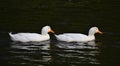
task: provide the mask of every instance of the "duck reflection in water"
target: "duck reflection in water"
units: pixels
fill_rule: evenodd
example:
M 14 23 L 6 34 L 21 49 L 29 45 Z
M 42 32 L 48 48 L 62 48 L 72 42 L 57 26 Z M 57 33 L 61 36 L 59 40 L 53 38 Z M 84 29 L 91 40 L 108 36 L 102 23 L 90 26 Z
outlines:
M 13 63 L 17 65 L 25 65 L 23 64 L 27 65 L 31 65 L 34 64 L 38 65 L 42 65 L 46 64 L 51 60 L 52 56 L 50 54 L 50 48 L 51 50 L 50 45 L 50 40 L 46 41 L 40 42 L 28 42 L 24 43 L 18 42 L 12 42 L 11 44 L 11 48 L 10 46 L 11 50 L 9 50 L 10 54 L 12 54 L 10 62 L 12 65 Z M 19 61 L 17 62 L 18 61 L 13 61 L 12 58 L 14 58 L 14 59 Z
M 59 49 L 59 51 L 54 53 L 55 55 L 56 53 L 55 57 L 54 62 L 59 63 L 59 62 L 64 63 L 76 64 L 74 65 L 79 64 L 98 64 L 96 65 L 100 64 L 99 60 L 98 59 L 100 52 L 100 51 L 99 47 L 97 43 L 94 42 L 96 41 L 89 41 L 91 42 L 83 43 L 76 43 L 72 42 L 74 43 L 62 42 L 58 42 L 56 45 L 57 49 Z M 58 59 L 60 60 L 57 60 Z
M 99 60 L 96 58 L 99 57 L 100 52 L 98 47 L 96 43 L 94 41 L 86 43 L 71 43 L 51 41 L 45 41 L 43 42 L 27 43 L 21 43 L 15 42 L 17 43 L 13 42 L 11 45 L 11 48 L 10 53 L 15 55 L 11 58 L 15 57 L 14 58 L 18 60 L 24 60 L 20 62 L 12 61 L 9 62 L 19 64 L 23 63 L 23 62 L 27 64 L 37 63 L 37 65 L 44 65 L 48 64 L 46 65 L 61 64 L 65 64 L 70 65 L 70 64 L 74 65 L 81 64 L 100 64 Z M 27 61 L 25 62 L 23 61 Z
M 71 42 L 71 43 L 59 41 L 57 45 L 58 48 L 69 49 L 98 49 L 97 45 L 99 45 L 94 42 L 96 41 L 91 41 L 83 43 L 84 42 Z
M 50 45 L 49 47 L 50 42 L 49 39 L 48 41 L 38 42 L 23 42 L 25 43 L 19 42 L 12 42 L 11 48 L 17 49 L 30 50 L 49 50 Z

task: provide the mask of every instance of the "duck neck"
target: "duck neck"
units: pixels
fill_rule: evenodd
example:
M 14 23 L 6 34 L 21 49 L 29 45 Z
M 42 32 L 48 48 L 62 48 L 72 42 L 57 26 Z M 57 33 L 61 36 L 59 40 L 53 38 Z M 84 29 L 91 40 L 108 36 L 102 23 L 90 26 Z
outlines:
M 48 32 L 44 30 L 42 30 L 41 33 L 43 35 L 48 35 Z
M 88 37 L 92 38 L 90 39 L 95 39 L 95 36 L 93 35 L 88 35 Z
M 88 36 L 91 40 L 94 40 L 95 38 L 94 34 L 96 33 L 89 31 Z
M 93 36 L 94 37 L 95 32 L 89 31 L 88 36 Z

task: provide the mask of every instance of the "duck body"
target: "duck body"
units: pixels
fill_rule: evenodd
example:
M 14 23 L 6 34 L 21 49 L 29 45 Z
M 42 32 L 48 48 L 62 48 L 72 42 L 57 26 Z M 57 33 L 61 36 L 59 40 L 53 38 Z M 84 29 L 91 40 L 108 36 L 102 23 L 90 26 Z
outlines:
M 49 32 L 55 33 L 54 32 L 50 27 L 51 26 L 44 26 L 41 31 L 41 34 L 35 33 L 19 33 L 15 34 L 9 33 L 10 37 L 12 41 L 25 42 L 30 42 L 33 41 L 31 42 L 37 41 L 38 42 L 48 40 L 50 39 L 50 37 L 48 33 Z
M 103 33 L 99 31 L 97 27 L 92 27 L 89 31 L 88 35 L 83 34 L 79 33 L 67 33 L 56 35 L 55 35 L 57 39 L 57 40 L 61 41 L 72 42 L 86 42 L 90 41 L 95 40 L 95 36 L 93 35 L 96 33 L 100 33 L 101 34 Z
M 95 40 L 95 37 L 93 36 L 88 36 L 83 34 L 77 33 L 63 33 L 65 34 L 56 35 L 57 39 L 57 40 L 69 42 L 86 42 L 90 41 Z
M 51 39 L 50 38 L 48 34 L 44 35 L 39 34 L 35 33 L 19 33 L 15 34 L 9 33 L 10 37 L 11 35 L 11 40 L 14 41 L 25 42 L 36 41 L 38 42 L 43 41 Z

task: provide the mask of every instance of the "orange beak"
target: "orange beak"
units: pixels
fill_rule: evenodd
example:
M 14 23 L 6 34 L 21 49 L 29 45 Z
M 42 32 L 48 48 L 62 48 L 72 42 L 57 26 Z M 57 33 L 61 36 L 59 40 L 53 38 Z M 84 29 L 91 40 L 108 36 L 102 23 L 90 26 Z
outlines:
M 102 34 L 103 34 L 103 31 L 102 33 L 99 29 L 97 33 Z
M 55 33 L 52 29 L 48 32 Z

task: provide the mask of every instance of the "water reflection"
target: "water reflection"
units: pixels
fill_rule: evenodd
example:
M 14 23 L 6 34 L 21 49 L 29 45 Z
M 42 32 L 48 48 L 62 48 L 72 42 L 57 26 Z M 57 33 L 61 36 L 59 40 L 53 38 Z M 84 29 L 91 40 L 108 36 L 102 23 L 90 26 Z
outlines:
M 31 50 L 48 50 L 49 48 L 50 41 L 48 40 L 49 41 L 37 42 L 28 42 L 24 43 L 18 42 L 13 42 L 11 46 L 11 48 L 18 49 Z
M 97 45 L 96 45 L 95 41 L 89 41 L 91 42 L 81 43 L 72 42 L 74 43 L 61 42 L 58 42 L 57 46 L 58 48 L 69 49 L 98 49 Z
M 11 45 L 11 50 L 9 51 L 11 56 L 8 58 L 10 58 L 10 62 L 9 63 L 13 65 L 48 65 L 61 64 L 61 65 L 65 64 L 70 65 L 87 64 L 100 64 L 100 63 L 97 57 L 99 57 L 100 52 L 98 47 L 96 43 L 94 41 L 86 43 L 71 43 L 51 41 L 44 41 L 46 42 L 42 42 L 36 43 L 37 42 L 27 43 L 23 43 L 13 42 Z M 12 60 L 13 59 L 15 60 Z
M 32 65 L 40 65 L 38 64 L 42 65 L 47 64 L 47 63 L 51 58 L 50 51 L 49 53 L 50 47 L 50 41 L 44 41 L 42 42 L 31 42 L 25 43 L 15 42 L 11 43 L 11 50 L 9 52 L 12 54 L 10 58 L 11 59 L 9 63 L 15 65 L 29 65 L 27 66 Z M 12 60 L 13 59 L 15 60 Z
M 56 54 L 60 59 L 59 58 L 59 62 L 66 62 L 64 63 L 68 62 L 66 63 L 77 64 L 100 64 L 99 60 L 97 59 L 97 55 L 98 57 L 100 52 L 98 47 L 97 44 L 93 41 L 85 43 L 70 43 L 62 42 L 58 42 L 57 47 L 61 49 L 62 49 L 61 52 Z

